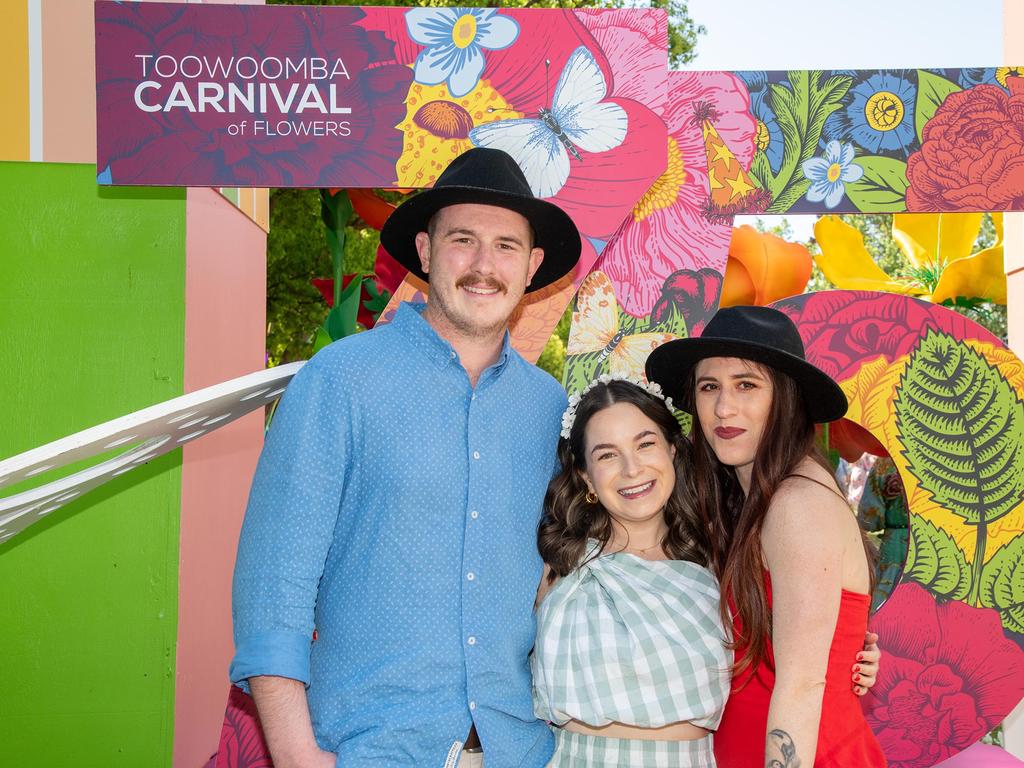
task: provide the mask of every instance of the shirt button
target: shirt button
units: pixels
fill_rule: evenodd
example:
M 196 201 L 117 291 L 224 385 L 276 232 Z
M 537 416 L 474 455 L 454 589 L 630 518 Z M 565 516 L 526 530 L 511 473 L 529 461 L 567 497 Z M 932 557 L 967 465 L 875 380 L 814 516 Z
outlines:
M 472 646 L 476 644 L 476 640 L 475 636 L 471 636 L 467 639 L 468 644 Z
M 479 460 L 480 458 L 480 454 L 478 451 L 474 451 L 473 453 L 473 457 L 475 460 Z
M 471 400 L 475 400 L 476 399 L 476 395 L 474 392 L 471 396 Z
M 456 352 L 453 350 L 452 352 L 451 350 L 450 357 L 453 359 L 457 358 L 456 357 Z
M 471 511 L 470 515 L 472 519 L 477 519 L 479 515 L 478 511 L 476 510 L 472 510 L 474 511 Z
M 475 578 L 475 574 L 472 572 L 468 572 L 466 577 L 468 581 L 473 581 Z
M 471 710 L 475 710 L 476 709 L 476 705 L 475 701 L 470 701 L 469 703 L 469 707 Z

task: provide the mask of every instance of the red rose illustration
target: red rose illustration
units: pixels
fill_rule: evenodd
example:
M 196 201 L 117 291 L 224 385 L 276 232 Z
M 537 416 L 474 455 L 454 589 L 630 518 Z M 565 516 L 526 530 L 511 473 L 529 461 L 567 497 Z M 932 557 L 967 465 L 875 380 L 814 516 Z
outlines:
M 705 326 L 717 310 L 722 283 L 722 273 L 706 267 L 698 270 L 680 270 L 672 274 L 665 280 L 660 297 L 651 310 L 650 319 L 652 323 L 664 322 L 668 317 L 670 310 L 674 307 L 681 310 L 687 325 L 687 332 L 690 337 L 701 336 Z
M 808 360 L 840 382 L 855 374 L 864 363 L 881 355 L 891 362 L 912 351 L 930 327 L 964 339 L 977 339 L 991 343 L 1000 343 L 993 335 L 972 321 L 947 309 L 904 296 L 867 291 L 826 291 L 798 296 L 776 302 L 772 306 L 788 314 L 798 327 L 804 344 Z
M 926 768 L 952 756 L 971 745 L 1003 720 L 1024 695 L 1024 651 L 1004 635 L 998 612 L 954 602 L 937 604 L 935 598 L 917 583 L 901 583 L 872 622 L 872 629 L 879 633 L 884 655 L 876 684 L 862 701 L 865 715 L 885 752 L 890 768 Z
M 907 171 L 910 186 L 906 195 L 907 206 L 910 211 L 1011 210 L 1024 208 L 1024 78 L 1007 78 L 1008 94 L 996 85 L 982 84 L 948 96 L 924 128 L 921 149 L 909 157 Z

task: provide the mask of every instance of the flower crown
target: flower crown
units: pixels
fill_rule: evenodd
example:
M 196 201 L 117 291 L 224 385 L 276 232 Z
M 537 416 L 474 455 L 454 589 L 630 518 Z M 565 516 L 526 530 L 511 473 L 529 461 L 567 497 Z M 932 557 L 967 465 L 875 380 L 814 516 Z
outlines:
M 576 417 L 578 407 L 583 397 L 591 390 L 600 384 L 607 384 L 614 380 L 624 381 L 632 384 L 663 400 L 669 411 L 673 412 L 672 398 L 665 396 L 660 385 L 654 381 L 649 382 L 636 378 L 619 374 L 602 374 L 587 385 L 582 391 L 572 394 L 568 399 L 568 406 L 562 416 L 561 438 L 569 439 Z

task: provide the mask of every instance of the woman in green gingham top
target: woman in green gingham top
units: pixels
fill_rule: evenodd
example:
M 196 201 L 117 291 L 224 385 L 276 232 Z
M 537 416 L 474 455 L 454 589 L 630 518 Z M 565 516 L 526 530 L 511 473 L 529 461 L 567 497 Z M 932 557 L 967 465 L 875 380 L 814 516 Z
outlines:
M 718 585 L 708 568 L 707 525 L 698 519 L 691 491 L 685 484 L 690 448 L 658 386 L 604 377 L 569 402 L 559 448 L 562 470 L 549 487 L 537 541 L 546 566 L 537 619 L 537 636 L 533 660 L 535 714 L 553 724 L 557 748 L 548 768 L 623 766 L 635 768 L 707 768 L 715 765 L 710 741 L 729 691 L 731 658 L 720 619 Z

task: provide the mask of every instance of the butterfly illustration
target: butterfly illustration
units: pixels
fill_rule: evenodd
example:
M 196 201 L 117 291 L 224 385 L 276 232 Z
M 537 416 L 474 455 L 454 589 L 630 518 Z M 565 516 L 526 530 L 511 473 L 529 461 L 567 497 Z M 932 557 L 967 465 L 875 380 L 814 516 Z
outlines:
M 551 197 L 558 193 L 566 183 L 570 172 L 569 154 L 583 162 L 580 150 L 590 153 L 604 152 L 618 147 L 625 139 L 628 121 L 627 112 L 618 104 L 601 101 L 607 96 L 607 85 L 603 74 L 593 54 L 581 45 L 570 56 L 556 86 L 550 109 L 540 108 L 537 118 L 500 120 L 475 127 L 469 131 L 470 141 L 477 146 L 501 149 L 510 154 L 523 170 L 534 194 L 539 197 Z
M 573 314 L 566 351 L 567 356 L 598 353 L 595 374 L 605 365 L 608 373 L 645 380 L 644 367 L 647 357 L 658 346 L 679 336 L 665 332 L 651 332 L 628 334 L 620 328 L 620 317 L 612 283 L 606 274 L 600 271 L 593 271 L 583 282 L 578 292 L 576 309 Z

